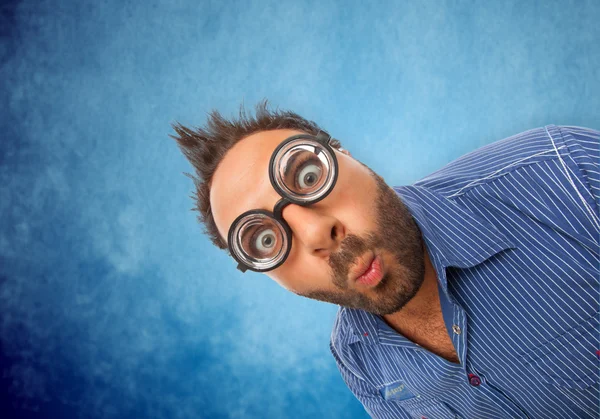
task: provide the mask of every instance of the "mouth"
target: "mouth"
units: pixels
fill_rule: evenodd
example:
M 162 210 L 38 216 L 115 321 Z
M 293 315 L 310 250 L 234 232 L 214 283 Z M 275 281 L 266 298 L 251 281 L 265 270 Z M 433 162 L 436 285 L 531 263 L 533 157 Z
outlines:
M 380 256 L 373 253 L 369 253 L 361 258 L 354 269 L 351 270 L 351 279 L 362 287 L 372 287 L 381 281 L 383 274 L 383 264 Z

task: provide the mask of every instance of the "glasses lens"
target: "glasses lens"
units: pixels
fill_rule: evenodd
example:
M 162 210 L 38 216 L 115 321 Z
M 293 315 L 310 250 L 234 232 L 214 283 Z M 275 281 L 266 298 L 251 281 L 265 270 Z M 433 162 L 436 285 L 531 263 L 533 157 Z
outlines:
M 244 217 L 238 221 L 233 231 L 233 240 L 234 248 L 232 249 L 238 257 L 247 265 L 256 270 L 268 270 L 274 266 L 285 257 L 288 244 L 288 238 L 281 224 L 274 219 L 265 214 L 257 213 L 252 213 Z
M 280 150 L 274 160 L 275 170 L 275 181 L 282 191 L 296 200 L 305 201 L 313 201 L 326 194 L 332 186 L 334 179 L 334 157 L 328 149 L 316 141 L 305 138 L 300 138 L 289 143 Z

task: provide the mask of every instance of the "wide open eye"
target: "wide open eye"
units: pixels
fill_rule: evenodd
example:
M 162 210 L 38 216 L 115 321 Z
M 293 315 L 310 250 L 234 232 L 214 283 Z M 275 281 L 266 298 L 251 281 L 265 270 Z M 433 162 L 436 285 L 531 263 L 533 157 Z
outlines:
M 274 220 L 268 217 L 258 216 L 251 221 L 245 224 L 241 232 L 241 243 L 245 253 L 251 258 L 255 260 L 267 260 L 275 257 L 281 252 L 283 244 L 283 232 Z
M 296 180 L 295 184 L 296 184 L 300 191 L 310 190 L 320 183 L 322 173 L 321 162 L 317 159 L 310 159 L 307 163 L 303 164 L 297 171 Z
M 271 158 L 269 175 L 272 184 L 279 194 L 297 204 L 309 204 L 317 202 L 329 194 L 333 187 L 337 178 L 337 162 L 333 151 L 327 144 L 322 143 L 307 135 L 303 136 L 292 137 L 281 144 L 275 151 Z
M 274 269 L 282 264 L 289 254 L 291 242 L 291 232 L 288 226 L 274 218 L 272 213 L 262 210 L 250 210 L 237 217 L 229 228 L 228 237 L 228 245 L 231 255 L 241 264 L 254 271 L 264 272 Z
M 312 151 L 297 149 L 288 160 L 284 174 L 285 183 L 288 189 L 295 194 L 304 195 L 312 193 L 323 186 L 326 168 L 319 156 Z
M 262 255 L 270 253 L 276 244 L 277 240 L 276 232 L 271 229 L 264 229 L 266 230 L 259 231 L 258 234 L 255 234 L 251 243 L 252 249 L 256 251 L 258 254 Z

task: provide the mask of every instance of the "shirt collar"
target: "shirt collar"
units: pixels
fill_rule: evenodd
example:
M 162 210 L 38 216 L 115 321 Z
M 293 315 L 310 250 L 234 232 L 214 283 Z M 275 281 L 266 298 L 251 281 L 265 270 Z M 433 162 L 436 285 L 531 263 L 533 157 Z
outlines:
M 476 266 L 501 251 L 515 247 L 507 237 L 481 216 L 459 205 L 430 189 L 414 185 L 393 188 L 407 207 L 420 229 L 424 241 L 437 274 L 441 291 L 449 298 L 445 272 L 445 268 L 450 267 L 466 268 Z M 379 329 L 385 324 L 383 319 L 371 313 L 356 309 L 344 308 L 349 323 L 354 331 L 349 343 L 360 341 L 367 344 L 379 344 Z M 407 339 L 406 345 L 412 345 Z

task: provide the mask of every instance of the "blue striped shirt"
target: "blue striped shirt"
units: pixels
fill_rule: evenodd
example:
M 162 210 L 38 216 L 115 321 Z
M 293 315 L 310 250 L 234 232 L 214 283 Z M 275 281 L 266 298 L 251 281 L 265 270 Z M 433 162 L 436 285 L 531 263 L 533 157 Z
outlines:
M 418 224 L 438 279 L 443 318 L 460 361 L 454 364 L 420 347 L 396 332 L 379 316 L 360 310 L 339 307 L 329 345 L 345 382 L 373 418 L 599 418 L 599 250 L 600 222 L 598 212 L 600 199 L 599 132 L 577 127 L 549 126 L 525 132 L 489 145 L 464 156 L 413 185 L 394 188 Z

